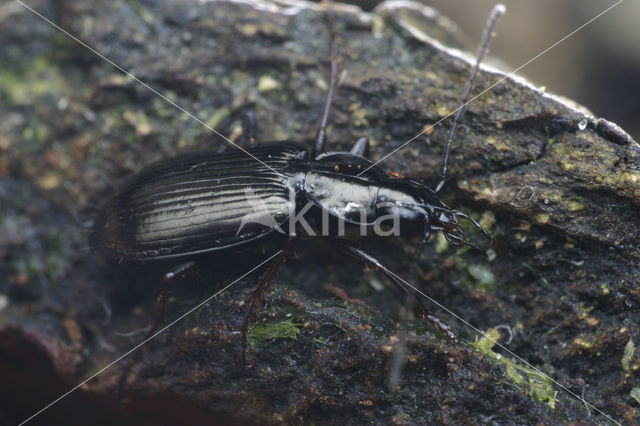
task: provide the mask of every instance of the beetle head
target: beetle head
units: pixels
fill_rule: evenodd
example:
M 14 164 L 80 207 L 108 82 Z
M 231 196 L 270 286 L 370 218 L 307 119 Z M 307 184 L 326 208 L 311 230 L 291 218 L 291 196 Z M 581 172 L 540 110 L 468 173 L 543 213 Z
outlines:
M 449 243 L 455 246 L 460 246 L 465 245 L 476 249 L 483 252 L 485 251 L 475 244 L 470 242 L 465 239 L 465 235 L 459 225 L 459 219 L 462 218 L 468 220 L 478 229 L 486 235 L 484 236 L 491 237 L 487 230 L 471 217 L 463 213 L 447 209 L 434 216 L 431 220 L 432 224 L 427 226 L 432 230 L 441 230 Z
M 418 215 L 422 217 L 424 225 L 424 236 L 426 241 L 434 231 L 441 231 L 449 243 L 456 246 L 466 245 L 484 252 L 481 248 L 465 239 L 465 235 L 460 226 L 460 219 L 464 219 L 469 221 L 478 229 L 488 237 L 490 236 L 487 230 L 471 217 L 464 213 L 456 211 L 448 207 L 438 196 L 435 192 L 426 186 L 418 182 L 406 178 L 403 182 L 406 192 L 411 194 L 418 201 L 414 204 L 405 204 L 404 207 L 412 210 L 414 215 Z

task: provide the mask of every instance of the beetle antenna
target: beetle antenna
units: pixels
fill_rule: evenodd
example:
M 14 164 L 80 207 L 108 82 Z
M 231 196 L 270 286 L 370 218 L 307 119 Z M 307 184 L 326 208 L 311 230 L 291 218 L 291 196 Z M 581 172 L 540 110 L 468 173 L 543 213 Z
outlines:
M 329 85 L 320 127 L 317 133 L 314 147 L 311 158 L 314 158 L 325 150 L 326 140 L 326 128 L 330 109 L 337 83 L 338 66 L 337 55 L 337 45 L 334 19 L 333 0 L 327 0 L 327 12 L 326 16 L 330 39 L 330 76 Z
M 457 125 L 465 110 L 466 104 L 478 72 L 480 64 L 485 54 L 497 20 L 506 10 L 505 6 L 501 4 L 497 4 L 493 9 L 488 19 L 480 46 L 478 52 L 475 65 L 466 84 L 460 107 L 459 106 L 449 133 L 443 161 L 442 179 L 434 191 L 439 192 L 443 186 L 446 180 L 447 174 L 449 154 L 454 140 Z
M 486 236 L 490 238 L 491 236 L 489 232 L 481 225 L 474 219 L 466 214 L 455 211 L 455 215 L 459 217 L 464 218 L 472 222 L 476 227 L 477 228 L 482 231 L 485 235 Z
M 453 234 L 448 232 L 442 232 L 446 240 L 451 244 L 458 247 L 464 245 L 468 246 L 482 253 L 486 254 L 485 250 L 480 247 L 479 246 Z

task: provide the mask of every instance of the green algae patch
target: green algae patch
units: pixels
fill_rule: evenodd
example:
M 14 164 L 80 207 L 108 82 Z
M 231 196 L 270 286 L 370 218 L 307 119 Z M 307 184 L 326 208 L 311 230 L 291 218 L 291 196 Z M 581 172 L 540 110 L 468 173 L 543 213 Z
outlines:
M 249 324 L 247 332 L 247 341 L 249 345 L 254 347 L 259 346 L 267 346 L 273 343 L 277 340 L 284 339 L 294 339 L 300 334 L 300 326 L 297 325 L 294 318 L 288 318 L 284 320 L 260 323 Z
M 504 365 L 506 374 L 510 378 L 518 385 L 525 388 L 533 398 L 540 402 L 544 402 L 550 407 L 555 409 L 557 392 L 553 385 L 553 380 L 549 377 L 536 369 L 520 365 L 514 361 L 492 350 L 500 336 L 498 330 L 491 328 L 480 338 L 475 340 L 472 344 L 479 352 L 495 360 L 499 361 Z

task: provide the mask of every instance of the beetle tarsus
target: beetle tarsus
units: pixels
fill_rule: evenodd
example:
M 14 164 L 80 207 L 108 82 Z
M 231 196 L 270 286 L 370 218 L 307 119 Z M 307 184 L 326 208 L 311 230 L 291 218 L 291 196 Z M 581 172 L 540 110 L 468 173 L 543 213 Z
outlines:
M 175 268 L 169 272 L 165 274 L 163 282 L 169 282 L 178 275 L 182 274 L 188 270 L 195 265 L 196 261 L 189 261 L 179 265 Z

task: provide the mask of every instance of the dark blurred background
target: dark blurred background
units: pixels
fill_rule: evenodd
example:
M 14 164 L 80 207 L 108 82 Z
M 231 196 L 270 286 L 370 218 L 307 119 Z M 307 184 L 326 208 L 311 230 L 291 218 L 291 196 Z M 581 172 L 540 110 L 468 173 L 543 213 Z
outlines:
M 626 0 L 544 55 L 521 70 L 518 74 L 556 94 L 570 98 L 587 107 L 596 115 L 617 123 L 633 136 L 636 141 L 640 140 L 640 34 L 640 3 L 636 0 Z M 570 33 L 614 4 L 618 0 L 502 0 L 508 11 L 497 25 L 497 37 L 491 42 L 491 56 L 503 61 L 502 69 L 509 73 L 566 35 Z M 497 0 L 422 0 L 422 3 L 433 7 L 458 24 L 462 39 L 467 49 L 474 51 L 480 39 L 488 15 Z M 367 11 L 373 8 L 380 2 L 369 0 L 351 0 Z

